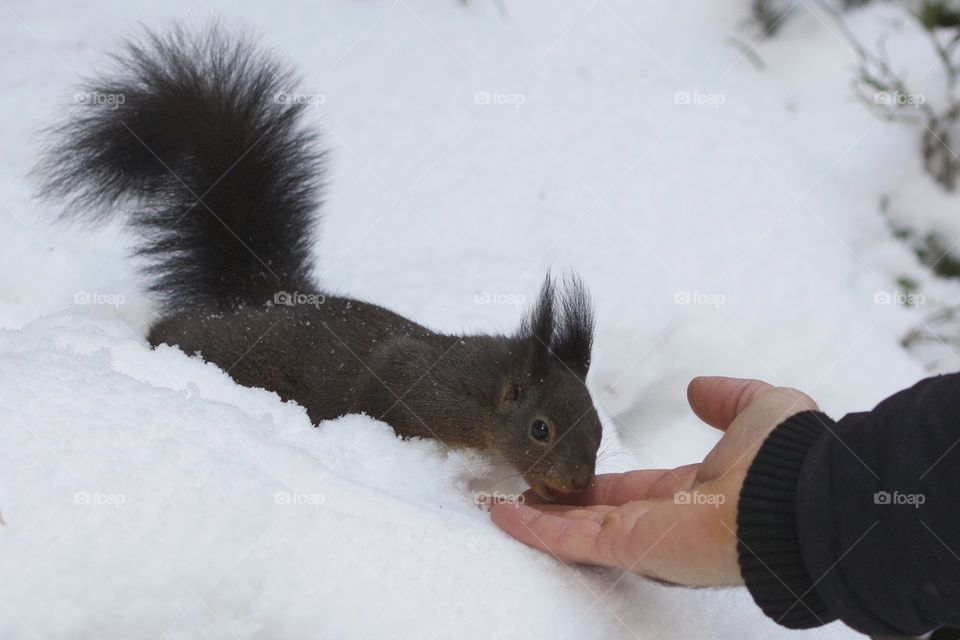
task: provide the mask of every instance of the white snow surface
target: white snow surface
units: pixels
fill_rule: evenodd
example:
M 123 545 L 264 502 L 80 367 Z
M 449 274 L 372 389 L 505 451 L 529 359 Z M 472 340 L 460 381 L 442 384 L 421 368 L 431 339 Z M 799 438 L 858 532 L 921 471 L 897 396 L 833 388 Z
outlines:
M 322 286 L 387 306 L 439 331 L 512 331 L 547 269 L 576 269 L 590 286 L 599 315 L 591 388 L 605 417 L 605 469 L 617 471 L 698 461 L 718 437 L 685 407 L 685 383 L 701 373 L 750 376 L 805 389 L 832 415 L 864 409 L 929 373 L 898 341 L 923 315 L 922 310 L 874 302 L 878 293 L 897 293 L 896 277 L 916 278 L 933 299 L 957 299 L 957 285 L 936 281 L 890 233 L 877 209 L 888 194 L 903 212 L 947 219 L 952 201 L 938 194 L 921 171 L 915 131 L 875 121 L 850 96 L 851 54 L 826 21 L 801 3 L 777 37 L 754 45 L 767 69 L 758 70 L 726 37 L 753 40 L 745 24 L 749 2 L 507 1 L 503 13 L 496 2 L 441 0 L 286 2 L 187 0 L 67 3 L 3 0 L 0 5 L 0 140 L 0 474 L 0 638 L 800 638 L 765 618 L 743 589 L 679 590 L 610 570 L 566 566 L 503 535 L 473 503 L 470 489 L 500 473 L 480 457 L 426 441 L 400 442 L 386 425 L 358 415 L 312 426 L 303 409 L 266 391 L 238 386 L 221 369 L 168 347 L 151 350 L 143 337 L 156 311 L 127 255 L 132 241 L 117 225 L 99 230 L 51 225 L 51 207 L 35 202 L 28 172 L 40 149 L 38 130 L 61 115 L 80 77 L 105 64 L 104 54 L 142 25 L 225 23 L 254 27 L 265 43 L 303 71 L 302 93 L 324 96 L 309 116 L 322 131 L 331 161 L 317 271 Z M 850 23 L 870 41 L 896 8 L 881 6 L 853 12 Z M 932 64 L 921 35 L 907 31 L 898 40 L 920 65 Z M 811 638 L 858 637 L 839 623 L 801 634 Z

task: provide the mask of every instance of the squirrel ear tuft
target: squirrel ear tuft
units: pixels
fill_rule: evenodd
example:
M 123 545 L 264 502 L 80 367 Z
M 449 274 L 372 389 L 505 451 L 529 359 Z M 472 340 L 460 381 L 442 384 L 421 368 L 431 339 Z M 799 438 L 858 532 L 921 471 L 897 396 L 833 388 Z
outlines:
M 571 274 L 565 281 L 562 293 L 559 300 L 560 312 L 551 343 L 551 349 L 556 357 L 582 379 L 586 378 L 590 366 L 594 327 L 594 312 L 588 292 L 582 280 L 575 274 Z
M 537 300 L 524 321 L 517 337 L 530 343 L 520 358 L 523 370 L 536 377 L 542 375 L 550 365 L 550 358 L 554 358 L 582 379 L 586 378 L 590 365 L 594 326 L 594 313 L 588 293 L 581 279 L 573 273 L 564 280 L 562 290 L 559 294 L 553 279 L 548 272 Z
M 522 323 L 518 337 L 526 343 L 524 348 L 519 354 L 521 360 L 517 364 L 527 374 L 534 377 L 539 377 L 545 374 L 549 364 L 552 341 L 556 330 L 556 315 L 555 288 L 552 277 L 548 273 L 541 288 L 537 301 L 531 309 Z
M 535 351 L 541 351 L 544 359 L 549 355 L 549 350 L 555 330 L 555 287 L 551 275 L 547 273 L 536 302 L 521 326 L 519 337 L 530 339 L 534 342 Z

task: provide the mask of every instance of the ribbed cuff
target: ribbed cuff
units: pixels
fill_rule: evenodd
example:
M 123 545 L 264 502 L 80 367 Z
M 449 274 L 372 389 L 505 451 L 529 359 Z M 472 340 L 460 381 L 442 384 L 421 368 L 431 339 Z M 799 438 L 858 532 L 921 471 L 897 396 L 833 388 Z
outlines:
M 804 629 L 823 625 L 836 619 L 817 593 L 802 556 L 797 529 L 796 502 L 797 485 L 804 459 L 811 446 L 835 422 L 824 414 L 814 411 L 804 411 L 789 418 L 770 433 L 750 466 L 739 498 L 737 524 L 738 528 L 738 553 L 741 572 L 749 592 L 765 614 L 781 625 L 794 629 Z

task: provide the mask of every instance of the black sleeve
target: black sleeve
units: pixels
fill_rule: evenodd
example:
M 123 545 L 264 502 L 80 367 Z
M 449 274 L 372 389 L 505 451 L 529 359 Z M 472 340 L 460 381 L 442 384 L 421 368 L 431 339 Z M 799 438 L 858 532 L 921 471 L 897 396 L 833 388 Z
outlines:
M 795 415 L 776 428 L 765 441 L 747 473 L 738 506 L 738 551 L 742 575 L 757 604 L 775 621 L 792 628 L 809 628 L 839 619 L 862 633 L 888 635 L 919 635 L 940 626 L 960 626 L 960 373 L 927 379 L 887 399 L 871 412 L 850 414 L 836 423 L 822 413 L 809 411 Z

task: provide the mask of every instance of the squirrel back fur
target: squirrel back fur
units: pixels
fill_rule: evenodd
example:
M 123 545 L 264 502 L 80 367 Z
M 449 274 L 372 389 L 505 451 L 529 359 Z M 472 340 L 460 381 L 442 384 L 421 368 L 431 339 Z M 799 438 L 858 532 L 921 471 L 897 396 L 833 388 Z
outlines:
M 278 99 L 293 92 L 293 75 L 246 36 L 236 37 L 217 27 L 195 34 L 179 28 L 126 43 L 114 74 L 90 80 L 83 91 L 123 97 L 106 107 L 94 100 L 76 106 L 68 121 L 53 130 L 53 142 L 39 166 L 43 196 L 67 200 L 63 216 L 98 221 L 122 212 L 129 226 L 143 238 L 134 251 L 145 259 L 144 273 L 161 306 L 161 316 L 148 333 L 151 345 L 170 344 L 217 364 L 241 384 L 267 388 L 304 406 L 314 423 L 358 411 L 387 422 L 402 437 L 432 437 L 450 446 L 470 446 L 498 454 L 546 498 L 586 488 L 592 480 L 601 434 L 600 422 L 586 386 L 593 335 L 593 315 L 586 289 L 577 277 L 568 278 L 561 291 L 549 276 L 521 328 L 513 335 L 444 335 L 431 330 L 375 304 L 324 294 L 312 283 L 310 257 L 318 216 L 324 159 L 315 134 L 302 125 L 304 101 Z M 283 292 L 311 292 L 313 304 L 290 304 Z

